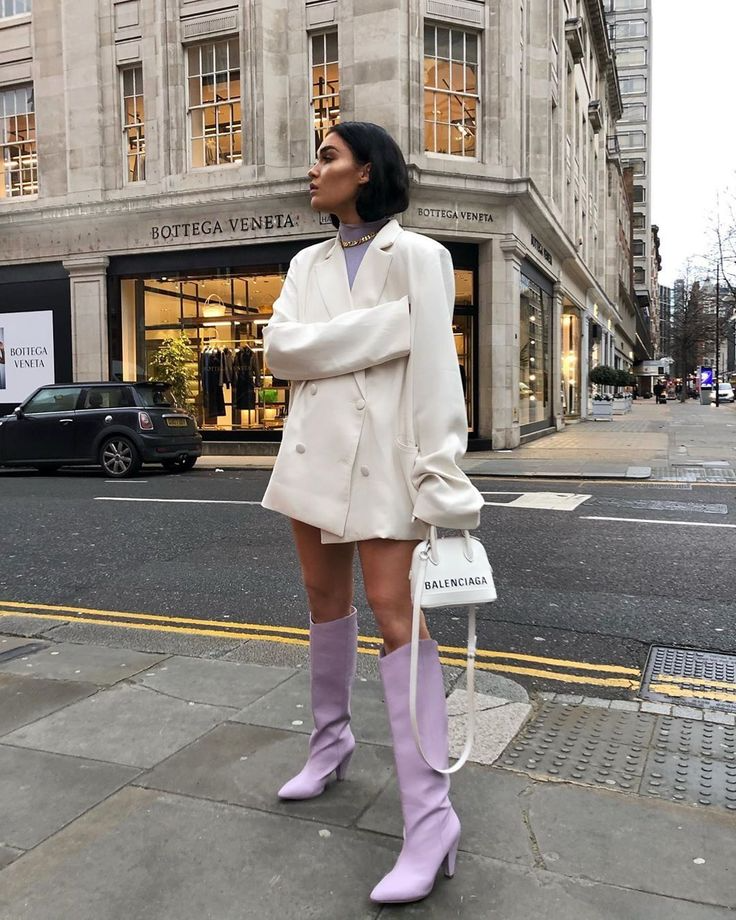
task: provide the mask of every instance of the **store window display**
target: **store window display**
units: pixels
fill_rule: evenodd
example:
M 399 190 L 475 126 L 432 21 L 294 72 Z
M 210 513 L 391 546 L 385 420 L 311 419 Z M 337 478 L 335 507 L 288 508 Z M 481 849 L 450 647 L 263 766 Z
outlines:
M 201 276 L 181 272 L 120 280 L 120 364 L 115 360 L 115 376 L 134 382 L 157 378 L 152 361 L 163 342 L 182 335 L 189 346 L 181 351 L 191 397 L 188 405 L 203 432 L 251 431 L 277 431 L 283 428 L 289 408 L 289 382 L 274 377 L 264 362 L 262 331 L 272 314 L 273 304 L 279 296 L 285 275 L 279 266 L 258 272 L 204 269 Z M 456 301 L 453 330 L 465 395 L 470 431 L 474 426 L 474 378 L 475 270 L 455 269 Z
M 522 271 L 520 301 L 520 367 L 519 420 L 522 427 L 546 422 L 550 418 L 551 408 L 549 379 L 551 362 L 550 355 L 551 293 L 545 290 L 537 281 L 533 280 Z

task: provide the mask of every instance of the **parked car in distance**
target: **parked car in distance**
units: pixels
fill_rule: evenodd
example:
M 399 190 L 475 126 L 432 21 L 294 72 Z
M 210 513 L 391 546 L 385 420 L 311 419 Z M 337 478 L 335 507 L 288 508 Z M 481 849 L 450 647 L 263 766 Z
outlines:
M 717 384 L 718 390 L 718 396 L 719 402 L 734 402 L 734 390 L 730 383 L 721 382 Z M 711 392 L 711 402 L 716 402 L 716 389 L 714 385 Z
M 52 472 L 67 465 L 99 465 L 110 478 L 125 478 L 137 475 L 143 463 L 158 463 L 171 472 L 191 470 L 202 451 L 202 439 L 193 417 L 176 405 L 171 389 L 166 383 L 95 383 L 48 385 L 38 389 L 10 415 L 0 418 L 0 466 L 31 466 L 41 471 Z

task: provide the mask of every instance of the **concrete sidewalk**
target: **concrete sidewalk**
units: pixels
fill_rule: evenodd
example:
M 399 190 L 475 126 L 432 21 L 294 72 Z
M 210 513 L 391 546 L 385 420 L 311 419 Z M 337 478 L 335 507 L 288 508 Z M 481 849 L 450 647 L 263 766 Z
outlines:
M 614 416 L 612 421 L 582 421 L 569 424 L 561 431 L 523 445 L 512 451 L 477 452 L 467 454 L 462 464 L 468 474 L 479 476 L 603 479 L 648 479 L 677 482 L 736 482 L 736 405 L 728 404 L 719 407 L 703 406 L 691 399 L 683 404 L 671 401 L 664 405 L 657 405 L 651 400 L 638 399 L 628 415 Z M 199 461 L 198 469 L 271 469 L 275 458 L 270 456 L 216 454 L 208 453 Z M 219 447 L 210 441 L 206 448 L 212 452 Z
M 402 829 L 381 689 L 363 660 L 354 695 L 354 728 L 359 745 L 347 779 L 310 802 L 281 803 L 274 792 L 303 762 L 310 725 L 307 673 L 299 668 L 270 667 L 247 662 L 247 647 L 212 650 L 208 658 L 6 636 L 0 641 L 0 920 L 235 920 L 271 918 L 337 920 L 402 917 L 475 920 L 727 920 L 736 912 L 736 761 L 733 716 L 675 710 L 667 705 L 550 696 L 530 705 L 522 689 L 508 681 L 485 684 L 479 696 L 478 758 L 453 780 L 453 800 L 464 824 L 457 874 L 451 882 L 439 877 L 433 896 L 418 905 L 390 908 L 371 904 L 367 895 L 400 850 Z M 448 674 L 455 746 L 462 734 L 465 693 Z M 687 766 L 700 782 L 682 779 Z

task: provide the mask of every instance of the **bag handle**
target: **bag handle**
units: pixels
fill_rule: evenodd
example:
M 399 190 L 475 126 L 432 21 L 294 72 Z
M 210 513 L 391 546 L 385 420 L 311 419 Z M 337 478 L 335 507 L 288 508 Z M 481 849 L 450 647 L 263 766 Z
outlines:
M 467 692 L 469 700 L 467 733 L 465 746 L 459 758 L 452 767 L 440 768 L 430 762 L 422 747 L 416 709 L 417 698 L 419 641 L 419 633 L 421 610 L 421 586 L 424 581 L 430 556 L 433 551 L 436 559 L 436 527 L 430 526 L 429 548 L 421 553 L 422 567 L 416 582 L 413 601 L 409 691 L 409 706 L 412 731 L 417 748 L 425 763 L 438 773 L 448 775 L 457 772 L 466 762 L 473 748 L 475 728 L 474 665 L 476 651 L 476 605 L 469 605 L 467 659 Z M 472 555 L 469 532 L 465 530 L 466 544 Z

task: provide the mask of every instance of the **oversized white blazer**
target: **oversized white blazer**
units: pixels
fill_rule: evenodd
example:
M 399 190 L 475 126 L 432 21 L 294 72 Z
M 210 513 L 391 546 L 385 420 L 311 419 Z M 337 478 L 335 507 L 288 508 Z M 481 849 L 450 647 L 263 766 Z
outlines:
M 403 230 L 395 219 L 384 225 L 367 249 L 350 290 L 343 250 L 337 238 L 302 250 L 293 258 L 272 318 L 264 330 L 264 348 L 269 369 L 277 377 L 292 380 L 290 409 L 278 455 L 262 506 L 322 529 L 322 542 L 349 542 L 371 538 L 424 539 L 429 524 L 450 528 L 477 528 L 483 499 L 457 464 L 467 448 L 467 417 L 451 324 L 454 306 L 454 277 L 450 253 L 434 240 Z

